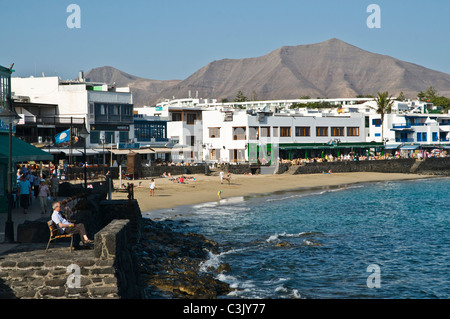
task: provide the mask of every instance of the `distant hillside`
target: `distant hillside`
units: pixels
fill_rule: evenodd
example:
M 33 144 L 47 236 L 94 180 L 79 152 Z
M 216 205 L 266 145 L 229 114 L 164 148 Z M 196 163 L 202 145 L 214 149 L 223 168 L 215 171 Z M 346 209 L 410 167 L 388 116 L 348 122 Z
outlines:
M 179 80 L 170 80 L 166 81 L 146 79 L 134 76 L 109 66 L 105 66 L 92 69 L 85 74 L 85 78 L 88 80 L 97 82 L 103 82 L 109 84 L 114 84 L 119 87 L 125 86 L 129 86 L 133 94 L 133 98 L 135 106 L 151 105 L 156 104 L 159 99 L 160 92 L 166 88 L 175 85 L 181 81 Z
M 416 97 L 419 91 L 424 91 L 432 85 L 441 95 L 450 96 L 450 75 L 383 55 L 368 52 L 337 39 L 331 39 L 317 44 L 282 47 L 260 57 L 241 59 L 224 59 L 210 63 L 182 81 L 161 81 L 141 79 L 110 67 L 106 67 L 90 70 L 86 76 L 97 75 L 91 79 L 112 83 L 112 80 L 121 85 L 130 85 L 133 91 L 136 105 L 154 105 L 162 98 L 186 98 L 190 90 L 194 94 L 198 92 L 199 97 L 233 100 L 240 89 L 249 98 L 255 95 L 257 100 L 270 99 L 292 99 L 307 95 L 313 98 L 320 97 L 324 98 L 351 97 L 370 94 L 375 95 L 377 91 L 387 91 L 394 96 L 402 92 L 409 98 Z

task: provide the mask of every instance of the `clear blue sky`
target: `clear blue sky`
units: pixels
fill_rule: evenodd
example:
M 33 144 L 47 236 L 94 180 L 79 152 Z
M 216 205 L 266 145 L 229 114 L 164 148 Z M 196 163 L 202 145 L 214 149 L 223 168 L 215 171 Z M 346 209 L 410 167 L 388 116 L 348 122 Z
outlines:
M 15 0 L 2 2 L 0 6 L 0 27 L 2 38 L 0 46 L 0 65 L 7 66 L 14 62 L 15 76 L 46 75 L 57 75 L 64 79 L 75 78 L 80 70 L 87 72 L 91 68 L 109 65 L 131 74 L 147 78 L 164 80 L 175 79 L 184 79 L 211 61 L 227 58 L 244 58 L 262 56 L 282 46 L 317 43 L 332 38 L 337 38 L 368 51 L 387 55 L 450 74 L 450 0 L 411 1 L 391 0 L 323 0 L 317 1 L 283 0 L 163 0 L 159 1 L 147 0 L 111 1 L 103 0 Z M 373 3 L 381 7 L 381 29 L 369 29 L 365 23 L 370 14 L 366 12 L 367 6 Z M 81 12 L 81 29 L 69 29 L 65 22 L 70 14 L 66 10 L 70 3 L 79 5 Z

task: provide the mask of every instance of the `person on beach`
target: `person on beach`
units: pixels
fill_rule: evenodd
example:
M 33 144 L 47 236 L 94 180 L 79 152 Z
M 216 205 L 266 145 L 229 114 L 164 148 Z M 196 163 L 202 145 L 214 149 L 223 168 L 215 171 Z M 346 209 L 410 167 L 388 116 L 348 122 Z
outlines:
M 47 210 L 47 199 L 50 195 L 50 191 L 47 184 L 46 184 L 44 179 L 41 179 L 40 181 L 40 185 L 38 191 L 38 199 L 40 204 L 41 214 L 45 214 L 45 213 Z
M 88 238 L 85 228 L 84 224 L 82 223 L 75 224 L 70 222 L 63 217 L 61 213 L 61 206 L 60 202 L 54 202 L 52 206 L 53 209 L 52 218 L 51 218 L 57 227 L 60 233 L 75 234 L 79 234 L 81 238 L 84 245 L 86 245 L 89 243 L 93 243 L 93 241 Z
M 231 175 L 229 171 L 227 173 L 227 177 L 226 178 L 228 182 L 229 185 L 231 182 Z
M 149 186 L 150 190 L 150 196 L 152 196 L 153 198 L 154 194 L 155 184 L 154 178 L 153 180 L 152 178 Z
M 26 215 L 29 207 L 30 199 L 32 195 L 31 185 L 29 181 L 26 176 L 27 175 L 22 175 L 22 176 L 17 186 L 18 188 L 18 192 L 20 200 L 20 204 L 23 209 L 23 213 Z
M 220 177 L 220 181 L 222 185 L 224 178 L 224 172 L 225 171 L 221 170 L 219 175 Z

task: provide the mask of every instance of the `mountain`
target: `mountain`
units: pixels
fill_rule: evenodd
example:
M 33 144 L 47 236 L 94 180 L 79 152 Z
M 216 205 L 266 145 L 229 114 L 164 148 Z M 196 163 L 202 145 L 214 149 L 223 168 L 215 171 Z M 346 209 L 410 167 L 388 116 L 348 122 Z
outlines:
M 241 59 L 225 59 L 212 62 L 200 69 L 183 81 L 161 81 L 140 79 L 120 71 L 104 70 L 100 73 L 108 83 L 115 79 L 129 84 L 134 93 L 136 106 L 142 106 L 137 101 L 142 101 L 147 105 L 153 105 L 163 98 L 186 98 L 189 91 L 198 93 L 198 97 L 234 100 L 239 89 L 250 99 L 254 94 L 258 100 L 273 99 L 294 99 L 304 95 L 314 98 L 319 97 L 326 98 L 351 97 L 370 94 L 375 96 L 377 91 L 387 91 L 394 96 L 402 92 L 409 98 L 415 98 L 418 92 L 424 91 L 432 85 L 440 95 L 450 96 L 450 75 L 387 56 L 366 51 L 337 39 L 331 39 L 320 43 L 294 46 L 285 46 L 260 57 Z
M 89 70 L 85 75 L 86 80 L 96 82 L 101 82 L 109 84 L 114 84 L 118 87 L 122 87 L 129 86 L 133 94 L 133 99 L 135 106 L 152 105 L 159 101 L 158 98 L 159 93 L 166 88 L 173 86 L 180 82 L 180 80 L 166 80 L 166 81 L 141 78 L 124 72 L 109 66 L 103 66 L 105 67 L 100 67 Z

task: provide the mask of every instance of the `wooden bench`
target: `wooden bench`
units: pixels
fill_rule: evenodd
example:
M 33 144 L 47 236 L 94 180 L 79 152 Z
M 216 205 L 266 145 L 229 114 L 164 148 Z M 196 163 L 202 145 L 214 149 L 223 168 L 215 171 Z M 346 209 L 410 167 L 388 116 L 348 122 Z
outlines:
M 46 251 L 47 253 L 49 245 L 53 240 L 53 248 L 54 246 L 54 241 L 57 239 L 62 238 L 66 238 L 70 237 L 71 239 L 70 248 L 70 252 L 72 252 L 73 246 L 73 234 L 60 234 L 58 229 L 52 220 L 51 220 L 47 222 L 49 228 L 50 234 L 49 240 L 47 246 Z

